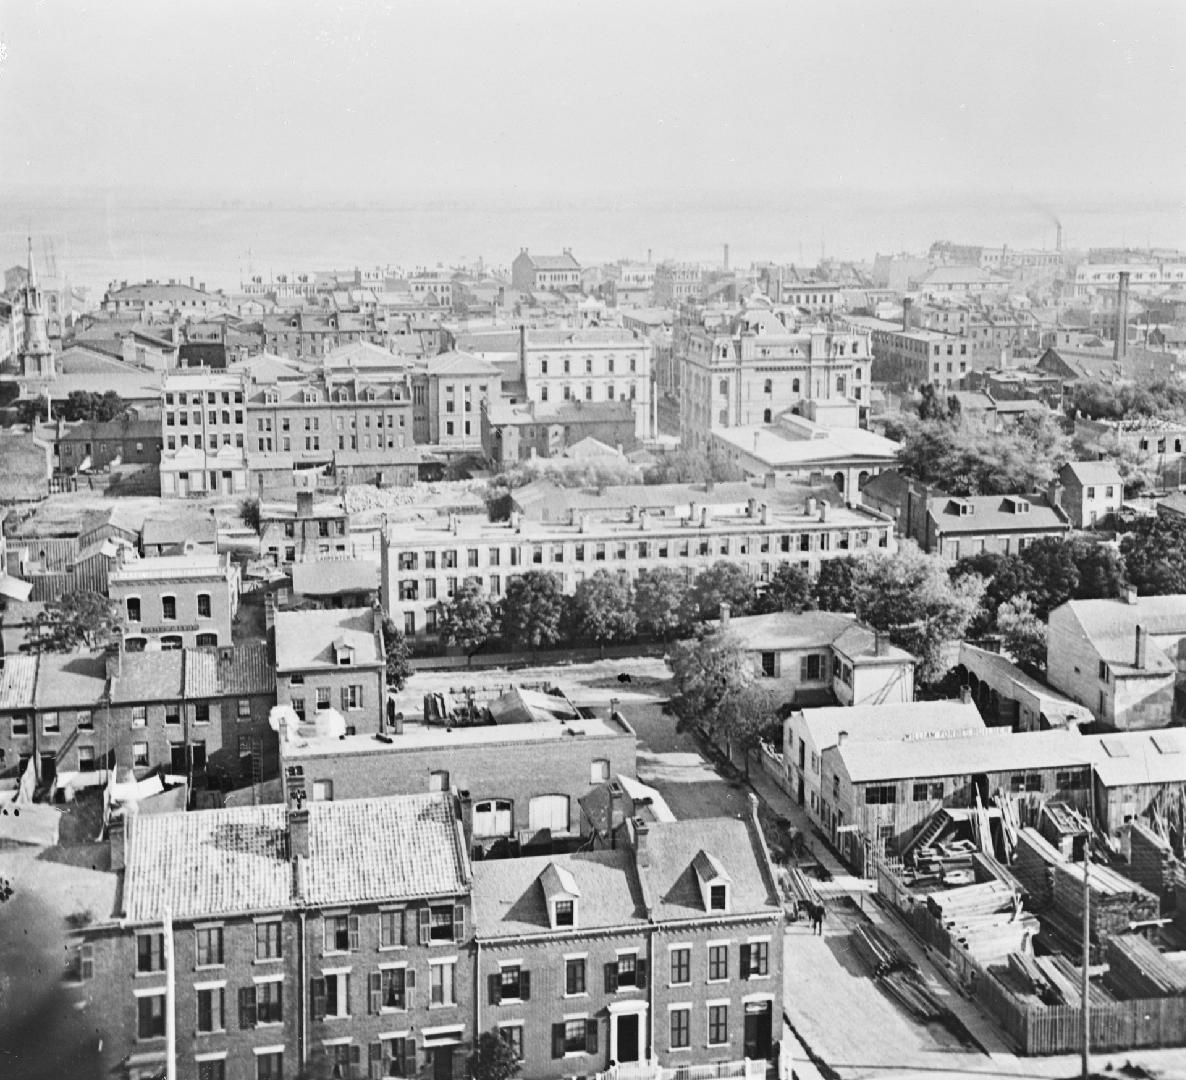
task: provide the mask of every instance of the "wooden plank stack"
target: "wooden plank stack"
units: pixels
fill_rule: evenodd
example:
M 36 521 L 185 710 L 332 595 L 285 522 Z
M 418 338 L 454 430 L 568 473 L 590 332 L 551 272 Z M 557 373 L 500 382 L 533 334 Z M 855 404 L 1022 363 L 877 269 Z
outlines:
M 858 954 L 875 976 L 881 976 L 907 967 L 908 961 L 889 936 L 873 925 L 860 925 L 853 931 L 852 942 Z
M 1156 920 L 1160 915 L 1160 903 L 1157 896 L 1107 867 L 1093 862 L 1088 875 L 1090 890 L 1090 940 L 1098 943 L 1108 937 L 1128 932 L 1132 923 Z M 1052 901 L 1054 908 L 1074 925 L 1081 926 L 1083 911 L 1083 863 L 1060 863 L 1052 867 Z
M 1165 906 L 1172 906 L 1174 898 L 1174 881 L 1179 864 L 1168 842 L 1143 821 L 1133 821 L 1130 830 L 1130 854 L 1129 873 L 1133 880 L 1160 897 Z
M 1175 997 L 1186 995 L 1186 969 L 1181 962 L 1175 962 L 1144 938 L 1137 935 L 1126 935 L 1111 938 L 1107 944 L 1108 973 L 1106 978 L 1109 986 L 1118 996 L 1128 999 Z
M 1065 862 L 1063 855 L 1031 826 L 1019 830 L 1017 841 L 1016 855 L 1012 870 L 1025 889 L 1035 909 L 1042 912 L 1052 901 L 1052 881 L 1051 872 L 1054 867 Z
M 1039 816 L 1038 831 L 1067 859 L 1073 858 L 1075 840 L 1095 831 L 1086 817 L 1075 808 L 1063 803 L 1048 803 L 1043 806 Z

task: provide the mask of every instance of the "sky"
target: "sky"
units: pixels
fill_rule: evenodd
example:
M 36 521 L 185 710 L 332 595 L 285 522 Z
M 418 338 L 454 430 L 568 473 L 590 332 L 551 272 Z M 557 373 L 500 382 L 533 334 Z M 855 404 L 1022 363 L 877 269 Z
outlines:
M 368 3 L 295 0 L 0 0 L 0 187 L 41 190 L 97 188 L 303 198 L 405 193 L 612 198 L 639 191 L 690 199 L 722 192 L 862 191 L 1007 194 L 1039 205 L 1057 199 L 1181 202 L 1186 185 L 1186 4 L 1179 0 L 958 0 L 775 2 L 568 0 Z

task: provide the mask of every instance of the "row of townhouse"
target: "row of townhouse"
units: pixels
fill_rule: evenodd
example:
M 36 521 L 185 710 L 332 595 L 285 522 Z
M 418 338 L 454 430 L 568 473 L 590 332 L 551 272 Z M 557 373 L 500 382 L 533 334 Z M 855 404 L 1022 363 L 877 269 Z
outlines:
M 238 756 L 242 776 L 249 777 L 256 762 L 269 775 L 277 770 L 277 742 L 267 720 L 275 701 L 275 677 L 266 646 L 258 642 L 233 647 L 111 654 L 24 654 L 8 657 L 0 674 L 0 776 L 21 776 L 31 761 L 41 786 L 82 774 L 84 778 L 114 768 L 141 778 L 156 768 L 186 777 L 204 769 L 211 755 L 222 749 Z
M 107 1073 L 138 1080 L 159 1074 L 172 1048 L 179 1078 L 285 1080 L 311 1069 L 332 1077 L 462 1078 L 477 1035 L 495 1029 L 515 1052 L 527 1080 L 594 1073 L 631 1062 L 642 1076 L 658 1077 L 692 1064 L 749 1060 L 747 1075 L 763 1076 L 774 1052 L 782 999 L 781 905 L 754 808 L 741 820 L 633 823 L 628 841 L 614 849 L 471 864 L 453 792 L 141 817 L 113 830 L 113 866 L 123 875 L 116 908 L 83 930 L 74 971 L 83 1005 L 101 1034 L 100 1055 Z
M 492 597 L 502 597 L 511 578 L 533 570 L 550 571 L 560 578 L 565 592 L 571 594 L 583 578 L 605 568 L 634 580 L 641 571 L 665 567 L 681 570 L 690 578 L 720 559 L 734 560 L 757 581 L 768 581 L 780 562 L 793 562 L 815 575 L 823 561 L 870 549 L 894 549 L 893 522 L 878 513 L 855 507 L 839 507 L 811 498 L 801 505 L 775 508 L 753 497 L 740 507 L 692 506 L 685 517 L 663 517 L 631 508 L 612 519 L 574 513 L 568 523 L 525 521 L 516 513 L 508 524 L 465 520 L 455 515 L 439 522 L 400 523 L 388 527 L 381 541 L 381 594 L 383 606 L 410 637 L 436 633 L 438 604 L 453 596 L 460 582 L 476 578 Z

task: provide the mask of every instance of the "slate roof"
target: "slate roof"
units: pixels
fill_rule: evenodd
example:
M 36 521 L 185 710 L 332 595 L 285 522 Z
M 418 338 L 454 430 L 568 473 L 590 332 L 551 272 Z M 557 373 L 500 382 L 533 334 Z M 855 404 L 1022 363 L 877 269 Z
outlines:
M 985 533 L 1011 531 L 1069 530 L 1069 521 L 1061 509 L 1050 504 L 1045 495 L 999 496 L 947 497 L 937 495 L 928 504 L 927 513 L 940 532 L 946 535 L 957 533 Z M 1028 511 L 1020 512 L 1010 509 L 1023 499 L 1031 507 Z M 960 514 L 959 504 L 972 505 L 972 514 Z
M 945 700 L 844 707 L 836 706 L 805 710 L 795 718 L 794 725 L 807 733 L 818 752 L 836 746 L 840 731 L 853 741 L 912 741 L 932 735 L 958 733 L 982 733 L 987 728 L 975 704 Z
M 1115 465 L 1109 461 L 1074 461 L 1064 464 L 1062 472 L 1070 474 L 1081 486 L 1096 485 L 1111 485 L 1118 486 L 1123 483 Z
M 112 678 L 111 697 L 113 704 L 128 703 L 155 702 L 180 699 L 183 695 L 185 651 L 177 649 L 173 650 L 131 652 L 125 651 L 120 660 L 119 673 Z
M 431 357 L 427 360 L 427 370 L 430 374 L 440 376 L 451 376 L 472 375 L 492 378 L 501 377 L 501 370 L 488 361 L 471 353 L 460 351 L 454 351 Z
M 376 562 L 358 559 L 337 559 L 312 562 L 299 562 L 292 565 L 293 592 L 298 595 L 315 596 L 331 596 L 345 593 L 378 590 L 380 566 Z
M 694 863 L 701 854 L 709 854 L 731 882 L 730 914 L 781 915 L 780 899 L 771 875 L 764 846 L 753 822 L 748 819 L 717 817 L 669 822 L 650 822 L 646 839 L 647 863 L 638 870 L 653 905 L 652 916 L 659 921 L 702 918 L 707 915 Z
M 224 697 L 269 694 L 275 691 L 275 671 L 270 659 L 267 645 L 262 642 L 246 642 L 229 649 L 197 648 L 185 650 L 184 679 L 185 697 L 192 698 Z
M 646 923 L 645 906 L 634 864 L 633 851 L 627 847 L 565 855 L 481 861 L 474 864 L 474 923 L 477 936 L 486 939 L 551 932 L 542 877 L 549 867 L 555 865 L 570 873 L 579 891 L 576 930 Z
M 280 671 L 292 671 L 318 666 L 335 666 L 333 643 L 338 639 L 354 647 L 357 666 L 380 661 L 374 634 L 375 614 L 372 608 L 314 611 L 277 612 L 275 625 L 276 668 Z
M 1136 627 L 1141 626 L 1152 636 L 1186 636 L 1186 594 L 1171 594 L 1163 596 L 1139 597 L 1133 605 L 1121 599 L 1072 600 L 1065 603 L 1051 613 L 1052 621 L 1058 612 L 1077 623 L 1102 660 L 1106 661 L 1115 673 L 1130 673 L 1142 670 L 1152 674 L 1174 672 L 1175 665 L 1158 646 L 1150 641 L 1144 670 L 1134 668 Z
M 37 673 L 37 656 L 28 654 L 19 654 L 6 657 L 0 672 L 0 710 L 32 709 L 33 705 Z
M 187 513 L 183 510 L 178 510 L 165 517 L 148 517 L 143 521 L 141 541 L 145 549 L 165 545 L 183 545 L 186 541 L 191 540 L 198 544 L 212 544 L 216 538 L 216 522 L 210 515 L 199 513 Z
M 35 694 L 36 709 L 47 709 L 94 706 L 102 699 L 106 686 L 106 667 L 104 657 L 81 654 L 43 653 L 40 658 Z
M 269 805 L 136 818 L 129 833 L 123 899 L 125 917 L 134 922 L 159 919 L 167 904 L 176 920 L 246 912 L 280 910 L 302 901 L 313 906 L 457 895 L 468 891 L 469 865 L 461 840 L 450 794 L 428 794 L 382 798 L 309 803 L 309 855 L 300 872 L 293 872 L 284 805 Z
M 549 271 L 580 270 L 582 265 L 568 252 L 557 255 L 531 255 L 525 252 L 523 253 L 530 261 L 535 269 Z

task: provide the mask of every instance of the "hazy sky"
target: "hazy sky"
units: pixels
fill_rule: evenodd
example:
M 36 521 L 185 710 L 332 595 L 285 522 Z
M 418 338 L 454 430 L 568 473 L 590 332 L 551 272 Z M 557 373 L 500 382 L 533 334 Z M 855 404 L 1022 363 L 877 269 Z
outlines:
M 642 2 L 541 0 L 399 3 L 220 0 L 0 0 L 0 37 L 8 53 L 0 69 L 0 182 L 24 186 L 91 186 L 281 194 L 483 191 L 675 192 L 849 188 L 1013 193 L 1024 198 L 1174 199 L 1186 181 L 1186 3 L 1013 0 L 892 2 Z

